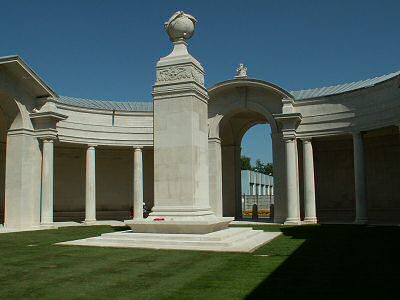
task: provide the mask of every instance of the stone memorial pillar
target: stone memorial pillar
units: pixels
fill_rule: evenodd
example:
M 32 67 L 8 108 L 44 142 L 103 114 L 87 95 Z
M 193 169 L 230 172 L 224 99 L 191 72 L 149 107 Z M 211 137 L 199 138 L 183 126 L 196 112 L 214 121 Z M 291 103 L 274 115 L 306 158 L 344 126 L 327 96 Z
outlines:
M 167 56 L 160 59 L 157 64 L 157 76 L 153 91 L 154 109 L 154 206 L 149 217 L 144 220 L 134 220 L 124 222 L 136 232 L 185 233 L 206 233 L 226 228 L 232 218 L 219 218 L 214 215 L 210 207 L 209 194 L 208 149 L 208 93 L 204 85 L 204 70 L 200 63 L 188 53 L 187 42 L 193 34 L 197 21 L 193 16 L 177 11 L 164 26 L 174 46 L 173 51 Z

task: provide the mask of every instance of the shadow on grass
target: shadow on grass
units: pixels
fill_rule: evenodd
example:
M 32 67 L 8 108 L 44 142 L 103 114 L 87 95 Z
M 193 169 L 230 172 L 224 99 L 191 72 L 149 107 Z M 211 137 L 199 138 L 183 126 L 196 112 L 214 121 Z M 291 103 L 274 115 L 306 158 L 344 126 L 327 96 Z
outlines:
M 246 299 L 347 299 L 351 297 L 355 299 L 369 299 L 373 298 L 386 299 L 393 299 L 397 298 L 399 282 L 400 250 L 400 227 L 381 226 L 377 227 L 345 225 L 322 225 L 320 226 L 306 226 L 282 228 L 283 235 L 290 239 L 305 239 L 304 243 L 292 254 L 268 277 L 248 295 Z

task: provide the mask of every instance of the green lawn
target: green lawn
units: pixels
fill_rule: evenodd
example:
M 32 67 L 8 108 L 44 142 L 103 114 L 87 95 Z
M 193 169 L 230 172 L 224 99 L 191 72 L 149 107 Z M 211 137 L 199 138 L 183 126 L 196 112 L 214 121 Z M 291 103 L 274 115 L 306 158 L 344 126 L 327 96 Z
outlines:
M 355 299 L 377 298 L 382 299 L 398 299 L 400 249 L 399 245 L 400 227 L 376 227 L 341 225 L 290 227 L 256 226 L 265 230 L 282 230 L 284 234 L 252 254 L 239 254 L 181 251 L 125 249 L 52 245 L 57 242 L 87 237 L 117 230 L 107 226 L 93 227 L 77 227 L 54 230 L 7 234 L 0 234 L 0 299 L 246 299 L 345 299 L 351 296 Z

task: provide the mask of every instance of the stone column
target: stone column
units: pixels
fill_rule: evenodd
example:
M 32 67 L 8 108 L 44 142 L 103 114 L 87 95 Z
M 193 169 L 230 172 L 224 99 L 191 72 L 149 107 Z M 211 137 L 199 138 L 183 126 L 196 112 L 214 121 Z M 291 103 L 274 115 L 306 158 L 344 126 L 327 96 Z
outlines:
M 364 148 L 362 136 L 362 132 L 354 132 L 353 135 L 354 161 L 355 190 L 356 206 L 356 216 L 355 223 L 364 224 L 368 222 L 368 208 L 366 188 L 366 183 L 364 161 Z
M 54 144 L 52 139 L 43 139 L 42 160 L 42 188 L 41 211 L 41 224 L 53 224 L 53 212 L 54 190 Z
M 133 199 L 134 219 L 143 219 L 143 169 L 142 148 L 140 147 L 135 147 L 134 152 L 134 176 Z
M 296 143 L 296 138 L 291 137 L 285 139 L 286 161 L 286 182 L 287 194 L 286 192 L 287 200 L 287 216 L 285 224 L 300 224 L 298 193 L 297 172 Z
M 315 198 L 315 189 L 314 174 L 313 151 L 311 139 L 302 139 L 303 147 L 303 165 L 304 187 L 304 204 L 305 214 L 304 223 L 317 223 L 316 211 Z
M 85 218 L 85 223 L 90 224 L 96 222 L 96 177 L 96 172 L 95 146 L 93 145 L 89 145 L 86 152 L 86 195 Z

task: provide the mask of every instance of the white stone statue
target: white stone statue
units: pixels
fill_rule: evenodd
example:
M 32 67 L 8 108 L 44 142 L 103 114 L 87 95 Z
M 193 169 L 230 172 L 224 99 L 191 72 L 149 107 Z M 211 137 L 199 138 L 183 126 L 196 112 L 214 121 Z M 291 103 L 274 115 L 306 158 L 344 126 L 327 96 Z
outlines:
M 195 28 L 197 21 L 192 15 L 184 13 L 183 11 L 178 11 L 173 14 L 171 18 L 164 24 L 166 30 L 172 42 L 175 42 L 179 40 L 188 40 L 193 36 Z
M 242 63 L 240 63 L 239 66 L 240 67 L 236 69 L 237 74 L 236 74 L 235 78 L 247 78 L 247 67 Z

